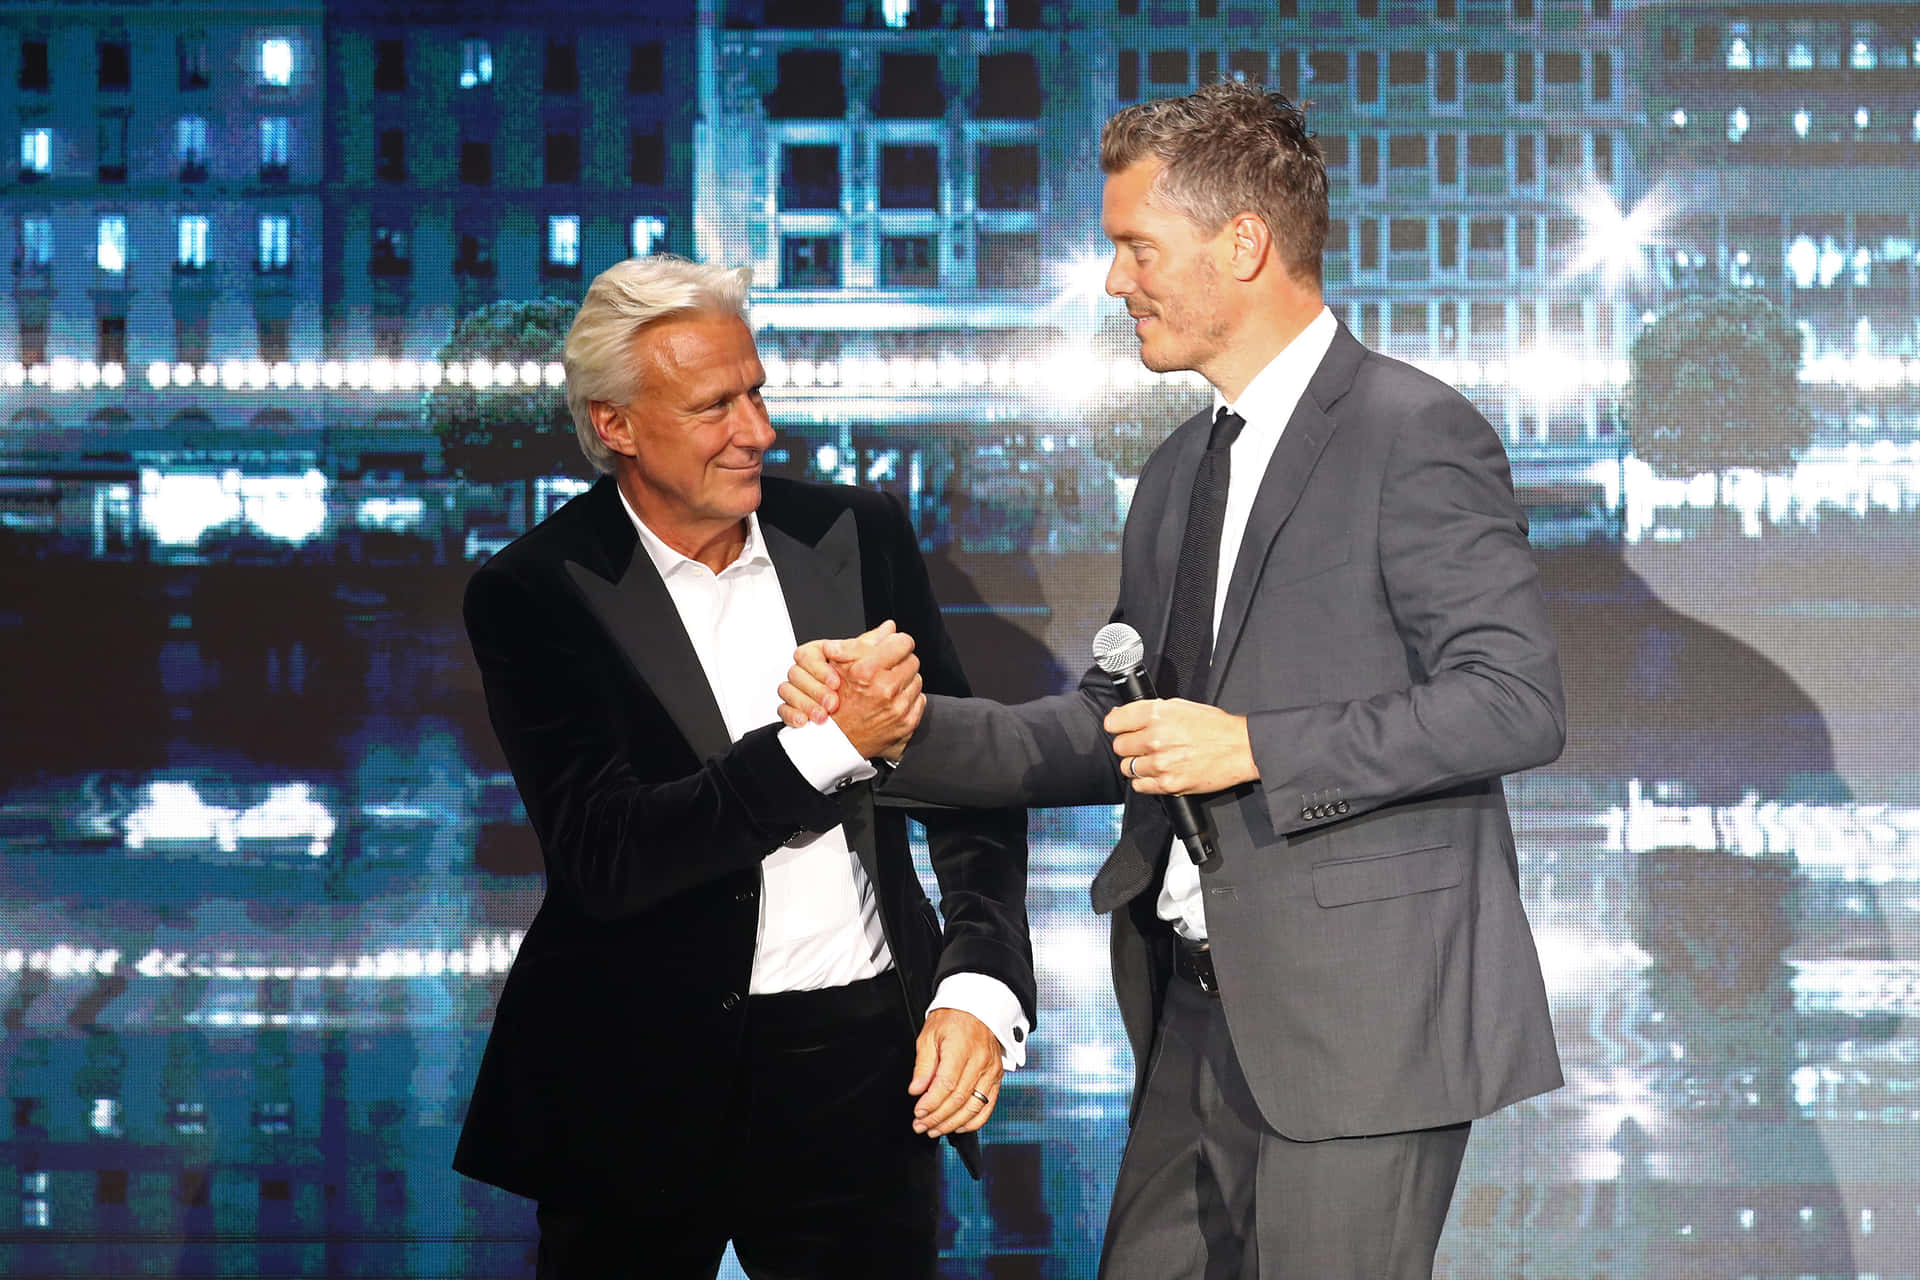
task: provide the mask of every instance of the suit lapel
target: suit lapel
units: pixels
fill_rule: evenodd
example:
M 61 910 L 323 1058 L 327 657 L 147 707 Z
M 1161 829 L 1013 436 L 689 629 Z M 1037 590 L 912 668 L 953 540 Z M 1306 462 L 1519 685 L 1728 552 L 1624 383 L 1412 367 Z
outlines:
M 1173 459 L 1165 512 L 1157 527 L 1153 553 L 1155 579 L 1161 586 L 1157 593 L 1159 614 L 1151 623 L 1152 634 L 1146 638 L 1148 652 L 1156 655 L 1164 652 L 1167 628 L 1170 622 L 1173 589 L 1190 506 L 1195 476 L 1206 451 L 1211 413 L 1211 408 L 1195 415 L 1175 430 L 1177 450 Z
M 1250 611 L 1253 594 L 1273 544 L 1299 500 L 1319 458 L 1339 424 L 1322 406 L 1330 406 L 1349 388 L 1365 350 L 1342 324 L 1277 443 L 1256 495 L 1228 585 L 1207 682 L 1206 701 L 1215 700 Z

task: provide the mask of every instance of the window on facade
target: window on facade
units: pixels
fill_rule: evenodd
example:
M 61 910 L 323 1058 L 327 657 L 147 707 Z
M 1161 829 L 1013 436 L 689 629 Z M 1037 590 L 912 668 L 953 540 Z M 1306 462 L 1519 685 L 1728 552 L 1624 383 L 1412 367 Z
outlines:
M 490 186 L 493 180 L 492 145 L 490 141 L 478 140 L 464 140 L 460 143 L 458 173 L 459 182 L 463 185 L 474 186 Z
M 1500 218 L 1475 218 L 1469 221 L 1469 248 L 1476 252 L 1502 252 L 1506 246 L 1506 229 L 1504 220 Z
M 184 272 L 199 272 L 207 266 L 208 243 L 210 226 L 209 219 L 204 215 L 181 215 L 176 221 L 177 238 L 176 270 Z
M 1425 253 L 1428 246 L 1428 225 L 1424 218 L 1397 217 L 1389 221 L 1389 249 L 1396 253 Z
M 1346 220 L 1338 217 L 1329 220 L 1326 239 L 1323 248 L 1323 256 L 1344 255 L 1349 251 L 1349 226 Z
M 1590 95 L 1593 101 L 1598 102 L 1610 101 L 1612 97 L 1612 80 L 1613 74 L 1611 56 L 1608 52 L 1600 51 L 1592 54 Z
M 1311 74 L 1309 78 L 1314 85 L 1327 85 L 1346 83 L 1348 68 L 1348 57 L 1344 51 L 1318 51 L 1309 55 L 1308 63 Z
M 257 353 L 260 360 L 269 363 L 285 363 L 291 358 L 290 323 L 286 317 L 256 316 Z
M 764 100 L 769 118 L 839 118 L 847 112 L 840 54 L 836 51 L 802 50 L 782 53 L 778 56 L 776 89 Z
M 261 171 L 263 179 L 282 179 L 287 175 L 289 168 L 290 142 L 290 122 L 287 117 L 272 116 L 262 118 L 260 122 Z
M 490 42 L 483 38 L 469 37 L 462 39 L 460 46 L 460 64 L 458 78 L 459 88 L 470 89 L 492 84 L 494 70 Z
M 662 92 L 664 85 L 664 49 L 660 41 L 634 43 L 630 45 L 626 85 L 626 92 L 630 94 L 650 94 Z
M 376 39 L 373 75 L 373 87 L 378 92 L 403 92 L 407 89 L 406 49 L 405 40 L 396 38 Z
M 1298 102 L 1300 97 L 1300 53 L 1296 50 L 1287 49 L 1280 51 L 1277 57 L 1275 79 L 1278 90 L 1292 102 Z
M 1373 104 L 1378 102 L 1380 93 L 1379 74 L 1379 55 L 1369 51 L 1363 51 L 1357 55 L 1356 68 L 1355 101 L 1360 104 Z
M 1202 19 L 1211 19 L 1218 17 L 1218 0 L 1195 0 L 1195 16 Z
M 977 200 L 979 207 L 989 209 L 1036 209 L 1038 204 L 1039 164 L 1037 145 L 1029 144 L 1012 145 L 982 145 L 978 151 L 978 183 Z
M 1428 334 L 1429 312 L 1426 302 L 1397 302 L 1392 304 L 1390 315 L 1390 326 L 1392 334 L 1399 338 L 1423 338 Z
M 52 219 L 42 215 L 29 215 L 19 221 L 19 243 L 17 260 L 23 275 L 44 275 L 52 265 L 54 247 Z
M 1234 50 L 1229 56 L 1228 64 L 1230 77 L 1253 84 L 1265 84 L 1267 80 L 1269 61 L 1267 52 L 1263 50 L 1243 50 Z
M 179 179 L 184 182 L 201 181 L 207 176 L 207 122 L 203 116 L 184 116 L 176 122 L 176 159 Z
M 1390 136 L 1388 162 L 1391 169 L 1401 170 L 1425 168 L 1428 162 L 1427 137 L 1423 134 L 1395 134 Z
M 1148 78 L 1154 85 L 1185 85 L 1189 79 L 1188 52 L 1183 49 L 1157 50 L 1150 52 L 1148 60 Z
M 821 287 L 836 287 L 840 284 L 839 242 L 836 236 L 803 236 L 795 235 L 781 237 L 781 286 L 792 288 Z
M 981 54 L 978 65 L 979 100 L 978 117 L 988 119 L 1038 119 L 1042 112 L 1044 100 L 1036 63 L 1032 55 L 1024 53 Z
M 123 314 L 109 313 L 96 316 L 96 360 L 102 364 L 125 364 L 127 357 L 127 317 Z
M 98 89 L 105 91 L 125 91 L 130 88 L 131 76 L 131 45 L 126 39 L 101 40 L 97 47 Z
M 882 244 L 882 262 L 883 284 L 889 287 L 933 287 L 938 285 L 938 270 L 934 238 L 930 236 L 895 236 L 884 238 Z
M 1457 0 L 1435 0 L 1434 10 L 1436 19 L 1444 21 L 1450 21 L 1456 19 L 1458 15 L 1457 8 Z
M 378 178 L 383 181 L 396 183 L 405 181 L 407 177 L 405 130 L 400 129 L 385 129 L 378 132 L 375 171 Z
M 872 104 L 875 114 L 884 118 L 937 118 L 944 114 L 945 98 L 937 56 L 916 54 L 887 54 L 882 56 L 880 78 Z
M 1116 96 L 1124 102 L 1139 99 L 1141 92 L 1141 74 L 1139 54 L 1137 50 L 1128 49 L 1120 51 L 1116 68 Z
M 17 87 L 23 91 L 44 92 L 50 90 L 50 69 L 49 42 L 44 38 L 23 38 L 20 47 L 20 61 L 17 78 Z
M 1460 170 L 1458 136 L 1453 134 L 1440 134 L 1435 139 L 1436 163 L 1436 181 L 1445 185 L 1458 183 Z
M 1466 54 L 1466 80 L 1471 85 L 1499 85 L 1505 80 L 1505 56 L 1501 52 L 1471 51 Z
M 468 279 L 492 279 L 496 272 L 493 231 L 489 227 L 470 221 L 457 224 L 455 234 L 455 254 L 453 266 L 456 276 Z
M 578 183 L 580 176 L 580 141 L 577 132 L 554 132 L 546 134 L 544 167 L 545 181 L 550 184 L 567 184 Z
M 290 219 L 287 215 L 269 214 L 260 216 L 258 223 L 257 250 L 255 262 L 256 270 L 263 273 L 280 273 L 290 270 Z
M 1595 178 L 1601 181 L 1610 183 L 1614 178 L 1613 145 L 1611 134 L 1595 133 L 1592 137 L 1592 165 Z
M 178 361 L 197 365 L 206 363 L 209 355 L 211 326 L 209 313 L 204 301 L 184 293 L 175 293 L 174 298 L 175 309 L 174 313 L 175 357 Z
M 1565 169 L 1578 167 L 1583 160 L 1581 138 L 1577 135 L 1549 134 L 1546 141 L 1547 164 L 1550 169 Z
M 1530 134 L 1517 135 L 1514 141 L 1514 180 L 1517 184 L 1524 185 L 1533 183 L 1537 177 L 1536 152 L 1536 138 Z
M 657 130 L 635 131 L 630 140 L 629 155 L 629 182 L 645 185 L 660 185 L 666 182 L 666 146 L 663 134 Z
M 1516 264 L 1521 271 L 1531 271 L 1537 266 L 1537 242 L 1538 232 L 1535 218 L 1528 214 L 1514 218 L 1514 243 Z
M 1534 0 L 1512 0 L 1512 15 L 1515 21 L 1524 22 L 1531 22 L 1534 18 Z
M 1459 221 L 1454 218 L 1443 217 L 1436 221 L 1436 261 L 1439 269 L 1445 271 L 1457 270 L 1459 263 Z
M 1449 50 L 1436 53 L 1434 98 L 1436 102 L 1451 103 L 1459 100 L 1459 52 Z
M 883 209 L 935 209 L 939 207 L 939 153 L 936 147 L 927 145 L 882 146 L 879 158 L 879 204 Z
M 375 224 L 372 230 L 371 251 L 369 270 L 373 276 L 391 278 L 408 276 L 411 270 L 410 239 L 409 229 L 396 221 Z
M 1031 234 L 1015 233 L 988 233 L 979 236 L 977 249 L 980 286 L 987 288 L 1031 288 L 1041 276 L 1037 236 Z
M 264 86 L 287 87 L 291 85 L 293 66 L 293 45 L 291 40 L 284 38 L 271 38 L 259 42 L 259 80 Z
M 1401 50 L 1390 53 L 1388 63 L 1388 82 L 1391 87 L 1402 87 L 1422 85 L 1426 82 L 1427 56 L 1424 51 L 1413 51 Z
M 840 152 L 836 145 L 790 145 L 783 148 L 779 207 L 784 210 L 838 210 L 841 201 Z
M 96 266 L 101 272 L 114 275 L 122 275 L 126 272 L 128 253 L 128 231 L 126 218 L 122 215 L 106 215 L 98 219 L 96 229 Z
M 1380 231 L 1379 220 L 1375 218 L 1363 218 L 1358 221 L 1359 243 L 1356 268 L 1363 271 L 1378 271 L 1380 264 Z
M 100 182 L 125 183 L 128 175 L 128 117 L 123 110 L 107 112 L 98 118 L 97 141 L 97 170 Z
M 1371 135 L 1362 135 L 1359 140 L 1358 184 L 1365 186 L 1372 186 L 1379 183 L 1380 150 L 1378 137 Z
M 1203 85 L 1215 82 L 1219 77 L 1219 56 L 1217 50 L 1199 50 L 1195 54 L 1195 71 L 1197 83 Z
M 550 93 L 573 93 L 578 91 L 579 81 L 576 45 L 572 41 L 550 39 L 546 42 L 543 69 L 543 89 Z
M 1579 83 L 1581 78 L 1580 56 L 1577 52 L 1554 51 L 1544 54 L 1544 76 L 1548 85 L 1571 85 Z
M 18 314 L 20 361 L 27 365 L 46 364 L 48 357 L 48 326 L 45 313 L 31 314 L 22 308 Z M 19 1124 L 18 1098 L 16 1104 L 15 1131 L 19 1132 L 24 1126 Z
M 1326 134 L 1315 138 L 1321 149 L 1324 167 L 1330 172 L 1346 168 L 1349 162 L 1350 150 L 1348 137 L 1344 134 Z
M 666 218 L 654 215 L 641 215 L 633 218 L 629 225 L 629 249 L 632 257 L 650 256 L 664 247 L 668 229 Z
M 183 91 L 204 89 L 210 86 L 210 61 L 208 39 L 204 32 L 193 32 L 180 35 L 176 42 L 178 88 Z
M 20 164 L 20 177 L 22 181 L 33 181 L 51 175 L 52 129 L 43 127 L 26 128 L 21 131 Z
M 1536 62 L 1535 56 L 1530 52 L 1522 51 L 1514 54 L 1514 75 L 1513 96 L 1515 103 L 1526 104 L 1531 103 L 1535 100 Z
M 1496 168 L 1505 166 L 1506 139 L 1504 134 L 1474 134 L 1467 137 L 1468 166 L 1475 168 Z
M 543 270 L 550 274 L 578 274 L 581 266 L 581 219 L 576 213 L 548 216 L 543 265 Z

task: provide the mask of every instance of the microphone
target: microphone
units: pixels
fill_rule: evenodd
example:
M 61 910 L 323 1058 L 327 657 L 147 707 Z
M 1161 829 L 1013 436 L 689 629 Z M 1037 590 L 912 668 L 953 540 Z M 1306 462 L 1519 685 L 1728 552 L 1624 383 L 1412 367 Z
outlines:
M 1110 677 L 1123 702 L 1133 702 L 1157 698 L 1144 665 L 1144 643 L 1136 630 L 1126 623 L 1109 623 L 1098 631 L 1091 645 L 1095 664 Z M 1206 863 L 1216 852 L 1214 835 L 1204 813 L 1189 795 L 1166 794 L 1160 798 L 1173 828 L 1195 866 Z

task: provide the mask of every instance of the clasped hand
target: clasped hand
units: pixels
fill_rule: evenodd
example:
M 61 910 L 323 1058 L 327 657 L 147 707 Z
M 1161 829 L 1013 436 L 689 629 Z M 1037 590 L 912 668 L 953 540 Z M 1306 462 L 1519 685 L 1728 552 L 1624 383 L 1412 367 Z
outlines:
M 910 639 L 888 621 L 856 638 L 813 641 L 801 646 L 779 693 L 784 702 L 778 712 L 785 723 L 795 727 L 832 718 L 859 747 L 853 725 L 885 744 L 881 749 L 861 753 L 897 761 L 925 710 Z M 1134 792 L 1151 795 L 1208 793 L 1257 779 L 1246 719 L 1212 706 L 1177 698 L 1147 700 L 1119 705 L 1108 712 L 1102 724 Z M 913 698 L 904 702 L 888 673 L 904 661 L 914 661 Z

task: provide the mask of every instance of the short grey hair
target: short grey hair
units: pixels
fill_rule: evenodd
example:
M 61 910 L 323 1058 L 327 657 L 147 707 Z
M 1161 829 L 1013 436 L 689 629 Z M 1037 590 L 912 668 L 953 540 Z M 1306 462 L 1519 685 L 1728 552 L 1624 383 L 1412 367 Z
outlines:
M 632 350 L 633 339 L 641 330 L 666 318 L 702 312 L 729 314 L 746 319 L 751 268 L 698 263 L 669 254 L 622 260 L 595 277 L 569 330 L 563 352 L 568 406 L 583 454 L 599 473 L 611 473 L 617 455 L 600 440 L 587 406 L 594 401 L 623 405 L 632 403 L 641 390 Z

